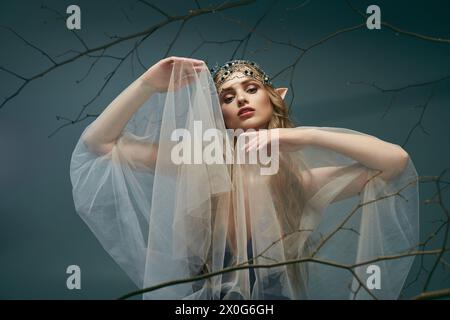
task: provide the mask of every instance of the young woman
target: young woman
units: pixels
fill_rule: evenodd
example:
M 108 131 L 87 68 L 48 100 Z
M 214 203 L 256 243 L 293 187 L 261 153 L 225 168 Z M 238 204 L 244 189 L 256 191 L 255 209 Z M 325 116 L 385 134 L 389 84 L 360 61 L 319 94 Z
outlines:
M 71 175 L 76 210 L 91 228 L 105 248 L 140 288 L 172 280 L 204 275 L 231 267 L 253 266 L 162 288 L 145 294 L 145 298 L 208 299 L 397 298 L 413 259 L 383 259 L 388 255 L 404 253 L 415 248 L 418 242 L 418 211 L 417 174 L 407 152 L 399 146 L 359 132 L 341 128 L 294 126 L 288 116 L 288 110 L 284 100 L 288 88 L 275 88 L 266 73 L 255 62 L 235 59 L 209 71 L 204 61 L 171 56 L 155 64 L 119 95 L 83 133 L 72 156 Z M 267 150 L 271 163 L 277 162 L 276 171 L 268 175 L 262 174 L 262 162 L 236 162 L 237 156 L 246 153 L 257 153 Z M 226 152 L 231 152 L 233 162 L 207 161 L 205 157 L 224 160 Z M 196 149 L 204 158 L 190 161 Z M 216 134 L 205 134 L 214 128 Z

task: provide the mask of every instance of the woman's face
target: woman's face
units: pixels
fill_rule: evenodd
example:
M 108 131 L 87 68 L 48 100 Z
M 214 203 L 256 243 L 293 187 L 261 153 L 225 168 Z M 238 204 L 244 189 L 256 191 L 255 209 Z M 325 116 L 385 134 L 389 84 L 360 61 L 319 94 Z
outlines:
M 266 128 L 272 116 L 273 109 L 269 95 L 262 84 L 250 77 L 244 77 L 230 80 L 224 83 L 219 89 L 219 98 L 226 127 L 230 129 L 236 129 L 241 128 L 245 130 L 252 128 L 256 130 Z

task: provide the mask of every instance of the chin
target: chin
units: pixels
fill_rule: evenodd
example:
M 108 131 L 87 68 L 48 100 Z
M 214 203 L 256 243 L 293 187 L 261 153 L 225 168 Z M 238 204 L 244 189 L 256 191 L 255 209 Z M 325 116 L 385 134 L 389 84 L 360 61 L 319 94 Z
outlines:
M 252 129 L 256 130 L 263 129 L 267 129 L 268 127 L 269 122 L 265 121 L 243 121 L 242 123 L 241 121 L 240 128 L 241 128 L 245 130 Z M 249 119 L 247 120 L 251 120 L 253 119 Z

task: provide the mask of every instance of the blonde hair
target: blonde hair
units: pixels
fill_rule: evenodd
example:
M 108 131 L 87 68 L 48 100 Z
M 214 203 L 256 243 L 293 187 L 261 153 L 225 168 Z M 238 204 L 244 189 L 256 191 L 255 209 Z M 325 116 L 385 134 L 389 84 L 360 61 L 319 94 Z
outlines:
M 269 182 L 279 222 L 282 229 L 285 252 L 285 257 L 289 260 L 298 258 L 298 252 L 302 252 L 302 256 L 308 255 L 311 251 L 311 242 L 307 239 L 302 248 L 295 247 L 302 232 L 310 232 L 306 230 L 301 230 L 301 221 L 303 214 L 306 201 L 300 170 L 298 166 L 301 160 L 296 153 L 279 151 L 280 162 L 279 169 L 276 174 L 271 176 Z M 293 128 L 295 127 L 289 116 L 289 110 L 285 101 L 271 86 L 263 85 L 268 94 L 273 108 L 272 117 L 268 125 L 268 129 L 281 128 Z M 307 295 L 308 270 L 307 266 L 304 262 L 303 264 L 291 264 L 286 266 L 287 271 L 292 281 L 300 285 L 302 295 Z M 295 249 L 293 252 L 286 252 L 287 248 Z
M 303 257 L 311 252 L 311 242 L 307 239 L 302 248 L 296 248 L 297 244 L 302 232 L 310 232 L 306 230 L 301 230 L 301 221 L 303 214 L 306 201 L 302 177 L 300 173 L 299 163 L 302 162 L 297 153 L 293 152 L 285 152 L 279 151 L 279 169 L 277 173 L 269 177 L 269 184 L 277 216 L 282 232 L 283 247 L 285 248 L 285 258 L 289 260 L 298 258 L 299 251 Z M 289 116 L 289 109 L 285 101 L 272 86 L 264 84 L 263 86 L 269 96 L 273 109 L 271 118 L 266 129 L 285 128 L 294 128 L 295 126 Z M 286 266 L 287 271 L 292 281 L 300 285 L 302 294 L 307 294 L 306 285 L 308 278 L 308 270 L 307 266 L 304 262 L 303 264 L 290 264 Z
M 300 251 L 304 254 L 310 252 L 308 239 L 302 248 L 294 248 L 301 231 L 297 229 L 299 228 L 305 204 L 305 199 L 300 172 L 300 168 L 297 167 L 298 163 L 298 156 L 294 153 L 279 151 L 279 171 L 268 179 L 279 223 L 282 230 L 282 239 L 285 250 L 285 256 L 287 260 L 297 258 Z M 275 90 L 272 86 L 264 84 L 264 88 L 268 93 L 273 109 L 272 116 L 266 129 L 283 128 L 291 128 L 295 127 L 289 116 L 288 108 L 284 100 Z M 286 266 L 287 271 L 290 277 L 291 281 L 300 285 L 302 292 L 306 292 L 306 285 L 308 277 L 307 265 L 303 264 L 291 264 Z M 231 201 L 230 194 L 224 194 L 213 197 L 212 209 L 218 209 L 218 203 L 222 201 L 226 202 Z M 209 273 L 207 263 L 204 263 L 200 273 Z M 211 253 L 209 249 L 207 260 L 211 259 Z M 291 252 L 287 252 L 287 248 L 291 248 Z M 234 169 L 231 163 L 231 173 Z
M 268 129 L 281 128 L 293 128 L 294 124 L 289 117 L 289 111 L 287 106 L 285 102 L 282 97 L 278 94 L 272 86 L 262 85 L 268 94 L 273 108 L 273 112 L 272 117 L 268 125 Z

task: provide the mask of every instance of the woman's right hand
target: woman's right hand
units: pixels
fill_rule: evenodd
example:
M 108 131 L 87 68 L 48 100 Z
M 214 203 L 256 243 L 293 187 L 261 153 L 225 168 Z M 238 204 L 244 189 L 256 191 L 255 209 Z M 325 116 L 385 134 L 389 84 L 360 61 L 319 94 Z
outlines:
M 153 91 L 160 92 L 164 92 L 168 91 L 169 84 L 174 64 L 178 62 L 189 62 L 193 65 L 193 69 L 189 67 L 184 70 L 189 72 L 187 74 L 183 75 L 182 80 L 175 83 L 173 90 L 176 90 L 181 87 L 188 84 L 194 80 L 196 76 L 195 72 L 196 73 L 207 69 L 206 63 L 204 61 L 195 59 L 180 57 L 176 57 L 172 56 L 159 61 L 147 70 L 141 77 L 141 79 L 145 85 L 151 87 Z

